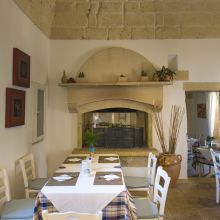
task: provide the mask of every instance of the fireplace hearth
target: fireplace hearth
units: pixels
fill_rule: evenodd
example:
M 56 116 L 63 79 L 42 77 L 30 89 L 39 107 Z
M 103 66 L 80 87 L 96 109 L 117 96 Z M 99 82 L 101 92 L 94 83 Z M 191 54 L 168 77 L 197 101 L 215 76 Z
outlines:
M 96 147 L 109 148 L 127 148 L 142 147 L 147 146 L 147 127 L 148 113 L 144 112 L 133 109 L 121 108 L 109 108 L 107 109 L 103 109 L 92 112 L 84 113 L 82 119 L 83 125 L 82 127 L 83 133 L 88 129 L 92 129 L 94 134 L 98 135 L 98 139 Z M 84 144 L 83 142 L 83 147 L 89 147 Z

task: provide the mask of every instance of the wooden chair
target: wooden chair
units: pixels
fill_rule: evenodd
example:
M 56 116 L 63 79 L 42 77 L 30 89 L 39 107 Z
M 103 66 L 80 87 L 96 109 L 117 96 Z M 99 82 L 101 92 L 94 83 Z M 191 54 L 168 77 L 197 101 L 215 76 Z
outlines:
M 80 213 L 76 212 L 72 212 L 58 213 L 60 212 L 54 213 L 48 213 L 48 211 L 43 211 L 42 216 L 43 216 L 43 220 L 102 220 L 102 212 L 100 212 L 96 214 Z
M 157 170 L 157 172 L 155 180 L 153 198 L 152 200 L 148 198 L 134 198 L 134 202 L 137 209 L 138 220 L 139 219 L 163 219 L 165 206 L 166 199 L 170 181 L 171 178 L 168 176 L 167 172 L 163 170 L 161 166 L 159 166 Z
M 147 172 L 147 176 L 145 177 L 128 176 L 124 176 L 125 182 L 126 187 L 127 185 L 128 190 L 137 191 L 141 191 L 146 190 L 150 191 L 148 190 L 153 187 L 155 178 L 155 174 L 156 170 L 157 159 L 155 155 L 151 152 L 150 152 L 148 157 Z
M 32 220 L 33 216 L 35 199 L 23 199 L 11 200 L 11 196 L 9 187 L 9 183 L 7 174 L 5 169 L 1 168 L 0 169 L 0 208 L 2 211 L 0 215 L 0 219 L 3 220 L 7 220 L 11 219 L 12 220 L 19 219 Z
M 211 147 L 210 151 L 211 153 L 214 166 L 215 177 L 216 181 L 216 203 L 219 203 L 220 186 L 220 180 L 219 182 L 220 176 L 220 153 L 215 152 Z
M 36 178 L 35 167 L 33 154 L 29 154 L 19 159 L 19 163 L 21 168 L 22 173 L 24 182 L 25 192 L 26 198 L 30 198 L 30 194 L 35 194 L 39 192 L 48 180 L 48 178 Z

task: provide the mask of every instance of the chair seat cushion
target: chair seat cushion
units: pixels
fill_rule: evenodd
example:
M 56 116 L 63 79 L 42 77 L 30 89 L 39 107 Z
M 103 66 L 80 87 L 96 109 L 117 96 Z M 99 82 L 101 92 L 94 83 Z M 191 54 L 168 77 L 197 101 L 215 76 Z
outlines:
M 6 203 L 5 202 L 1 216 L 1 220 L 12 219 L 14 220 L 19 219 L 24 219 L 28 220 L 33 218 L 33 214 L 34 210 L 35 199 L 19 199 L 17 200 L 13 200 Z
M 134 188 L 132 189 L 139 188 L 148 188 L 150 187 L 150 183 L 147 179 L 146 177 L 140 177 L 130 176 L 126 176 L 124 177 L 125 183 L 125 184 L 127 187 L 129 189 Z
M 48 178 L 36 178 L 36 179 L 29 181 L 28 186 L 28 188 L 35 190 L 41 190 L 48 180 Z
M 156 204 L 154 203 L 149 199 L 143 199 L 134 198 L 134 202 L 137 209 L 137 215 L 139 220 L 140 217 L 140 219 L 144 218 L 142 219 L 146 219 L 157 218 L 159 215 L 158 208 Z

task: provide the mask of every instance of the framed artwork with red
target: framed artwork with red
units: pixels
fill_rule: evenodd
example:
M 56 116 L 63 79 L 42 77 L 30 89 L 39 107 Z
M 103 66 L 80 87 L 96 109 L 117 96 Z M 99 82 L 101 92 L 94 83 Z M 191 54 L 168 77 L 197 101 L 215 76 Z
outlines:
M 17 48 L 13 48 L 13 85 L 24 87 L 26 88 L 30 88 L 30 56 L 23 52 Z
M 197 117 L 200 118 L 206 118 L 206 104 L 197 104 Z
M 5 126 L 6 128 L 22 125 L 26 124 L 25 123 L 25 91 L 15 89 L 11 88 L 6 88 L 6 103 L 5 122 Z

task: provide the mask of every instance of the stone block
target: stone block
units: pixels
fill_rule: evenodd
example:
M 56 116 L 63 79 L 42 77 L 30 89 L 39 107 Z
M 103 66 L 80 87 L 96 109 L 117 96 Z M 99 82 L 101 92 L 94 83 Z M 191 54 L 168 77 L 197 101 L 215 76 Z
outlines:
M 158 12 L 163 10 L 163 1 L 159 0 L 158 1 L 152 0 L 143 0 L 142 2 L 141 0 L 140 6 L 141 12 Z
M 132 39 L 138 40 L 139 39 L 155 39 L 155 29 L 153 28 L 133 28 L 132 31 Z
M 218 27 L 183 27 L 181 30 L 181 38 L 189 39 L 202 38 L 219 38 L 220 36 L 220 28 Z
M 214 14 L 213 17 L 213 25 L 216 26 L 220 26 L 220 13 L 216 13 L 218 14 Z
M 181 15 L 178 13 L 166 13 L 168 14 L 164 14 L 164 25 L 167 26 L 179 26 L 181 23 Z
M 129 28 L 111 28 L 113 29 L 109 29 L 109 34 L 108 39 L 111 40 L 117 40 L 121 39 L 119 40 L 131 39 L 131 29 Z
M 182 20 L 181 22 L 183 26 L 207 26 L 212 24 L 212 14 L 208 13 L 182 13 L 181 16 L 181 20 Z
M 103 1 L 101 2 L 100 3 L 100 12 L 103 13 L 122 13 L 123 11 L 123 6 L 122 2 L 118 1 L 120 2 L 116 1 Z
M 140 2 L 138 1 L 128 1 L 130 2 L 125 2 L 124 4 L 124 8 L 125 12 L 134 12 L 132 13 L 136 12 L 139 12 L 140 8 Z
M 126 13 L 124 19 L 124 24 L 128 26 L 136 27 L 153 26 L 154 26 L 155 20 L 155 15 L 152 13 Z
M 156 18 L 155 25 L 157 27 L 165 25 L 164 24 L 164 14 L 162 13 L 156 13 L 155 16 L 156 16 L 155 20 Z
M 76 9 L 78 13 L 89 13 L 90 9 L 90 2 L 88 1 L 78 1 L 76 4 Z
M 205 5 L 206 4 L 205 8 L 206 6 L 206 11 L 212 11 L 219 12 L 220 10 L 220 1 L 218 0 L 208 0 L 210 1 L 206 1 Z
M 88 26 L 93 28 L 97 26 L 97 17 L 95 13 L 90 12 L 88 16 Z
M 202 0 L 189 0 L 189 11 L 193 12 L 204 11 L 202 12 L 206 11 L 206 1 Z
M 189 5 L 187 1 L 181 0 L 164 0 L 164 5 L 163 3 L 164 11 L 169 12 L 180 12 L 187 11 L 189 9 Z
M 156 32 L 155 30 L 156 39 L 179 39 L 180 37 L 180 28 L 178 27 L 157 27 L 155 28 Z
M 100 13 L 102 14 L 98 14 L 98 26 L 101 27 L 122 27 L 123 25 L 123 15 L 121 14 L 107 13 L 109 14 L 105 13 Z
M 71 28 L 73 29 L 67 28 L 61 28 L 57 27 L 59 28 L 52 28 L 51 31 L 51 39 L 64 39 L 68 40 L 73 39 L 81 39 L 81 40 L 85 38 L 85 30 L 83 29 Z
M 86 39 L 91 40 L 106 40 L 107 38 L 107 29 L 105 28 L 90 28 L 86 29 Z
M 55 13 L 53 24 L 53 27 L 67 27 L 71 28 L 76 27 L 87 27 L 88 25 L 88 19 L 86 15 L 81 13 L 82 14 L 76 13 L 68 12 L 70 13 Z

